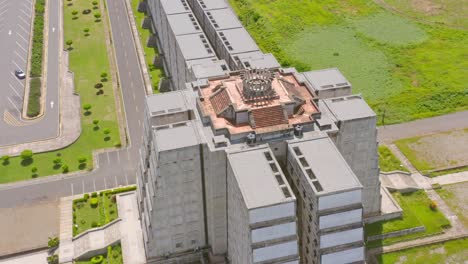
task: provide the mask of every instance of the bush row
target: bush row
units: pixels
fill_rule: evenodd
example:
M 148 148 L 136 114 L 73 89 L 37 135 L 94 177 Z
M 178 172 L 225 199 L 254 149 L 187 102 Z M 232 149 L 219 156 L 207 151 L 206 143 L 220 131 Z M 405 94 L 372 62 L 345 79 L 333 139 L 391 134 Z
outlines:
M 41 88 L 41 80 L 39 77 L 35 77 L 30 79 L 30 90 L 29 94 L 28 103 L 27 116 L 32 117 L 36 116 L 39 114 L 40 110 L 40 106 Z
M 44 18 L 45 4 L 45 0 L 37 0 L 35 4 L 35 16 L 33 29 L 32 48 L 31 64 L 30 77 L 40 77 L 42 73 L 43 50 L 44 32 Z

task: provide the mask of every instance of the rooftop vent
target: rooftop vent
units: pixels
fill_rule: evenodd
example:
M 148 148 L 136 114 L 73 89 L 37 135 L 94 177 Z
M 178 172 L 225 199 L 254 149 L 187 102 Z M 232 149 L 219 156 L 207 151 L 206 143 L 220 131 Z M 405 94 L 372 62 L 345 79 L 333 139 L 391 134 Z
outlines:
M 243 94 L 244 98 L 248 101 L 256 101 L 259 99 L 264 100 L 276 95 L 275 91 L 272 87 L 272 82 L 274 78 L 274 74 L 267 69 L 248 69 L 250 70 L 245 70 L 241 73 L 241 77 L 243 84 Z

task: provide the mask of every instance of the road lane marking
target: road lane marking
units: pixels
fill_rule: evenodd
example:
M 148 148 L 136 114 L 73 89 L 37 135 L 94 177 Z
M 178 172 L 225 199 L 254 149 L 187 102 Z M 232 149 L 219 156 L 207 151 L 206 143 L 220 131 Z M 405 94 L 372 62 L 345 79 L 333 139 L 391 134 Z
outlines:
M 51 109 L 53 109 L 54 103 L 52 100 L 50 103 Z
M 22 97 L 20 95 L 16 90 L 11 84 L 12 83 L 8 83 L 10 88 L 13 90 L 18 97 Z
M 125 173 L 125 174 L 126 185 L 130 185 L 129 184 L 127 173 Z
M 14 50 L 14 54 L 15 54 L 24 62 L 26 62 L 26 59 L 21 56 L 20 54 L 15 51 Z
M 27 51 L 20 43 L 16 41 L 16 43 L 23 51 L 27 53 Z
M 138 118 L 138 123 L 139 127 L 141 127 L 141 123 L 139 119 Z
M 132 92 L 134 101 L 135 101 L 136 97 L 134 91 Z
M 136 104 L 135 109 L 136 107 L 136 112 L 139 112 L 138 107 Z
M 21 112 L 17 107 L 15 103 L 9 98 L 11 97 L 7 97 L 8 100 L 19 113 L 20 115 L 21 113 Z

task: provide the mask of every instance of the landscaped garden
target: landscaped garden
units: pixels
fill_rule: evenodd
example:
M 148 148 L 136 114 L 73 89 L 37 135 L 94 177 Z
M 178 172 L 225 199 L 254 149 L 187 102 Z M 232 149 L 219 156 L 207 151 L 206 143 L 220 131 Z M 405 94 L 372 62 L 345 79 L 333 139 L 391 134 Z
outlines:
M 403 166 L 401 162 L 390 150 L 387 146 L 383 145 L 379 145 L 378 149 L 379 157 L 379 162 L 380 170 L 384 172 L 389 172 L 398 170 L 408 172 L 408 169 L 404 166 Z
M 136 186 L 130 186 L 132 187 L 118 188 L 118 189 L 102 191 L 98 193 L 94 192 L 90 194 L 87 193 L 81 198 L 73 200 L 73 235 L 75 236 L 89 229 L 102 226 L 109 223 L 118 218 L 118 214 L 116 196 L 119 193 L 135 190 Z
M 425 232 L 420 232 L 397 237 L 389 238 L 382 240 L 378 240 L 367 242 L 367 247 L 374 247 L 396 243 L 421 237 L 433 235 L 441 233 L 445 229 L 450 227 L 450 223 L 441 212 L 437 210 L 437 205 L 430 200 L 424 191 L 416 191 L 416 192 L 405 194 L 398 193 L 398 192 L 392 194 L 403 210 L 403 217 L 400 219 L 396 219 L 368 224 L 365 227 L 366 237 L 412 228 L 423 226 L 426 228 Z
M 403 139 L 396 141 L 395 143 L 416 169 L 418 169 L 420 172 L 429 176 L 437 176 L 443 174 L 451 173 L 468 170 L 468 129 L 418 137 Z
M 468 60 L 464 59 L 467 53 L 468 40 L 467 23 L 457 23 L 463 15 L 461 10 L 453 3 L 462 1 L 450 1 L 449 9 L 443 9 L 444 21 L 452 21 L 452 14 L 458 14 L 455 22 L 461 29 L 452 28 L 450 23 L 426 23 L 420 16 L 427 16 L 430 21 L 433 17 L 429 14 L 423 14 L 414 19 L 404 9 L 400 10 L 401 3 L 409 1 L 392 0 L 387 2 L 395 3 L 396 12 L 390 11 L 375 3 L 384 1 L 352 0 L 348 1 L 332 0 L 302 1 L 278 0 L 229 0 L 242 22 L 264 52 L 272 52 L 283 66 L 294 66 L 300 71 L 334 67 L 338 67 L 353 85 L 353 93 L 361 93 L 377 114 L 379 124 L 399 123 L 415 119 L 448 113 L 468 108 L 468 90 L 465 85 L 468 81 Z M 430 0 L 420 2 L 435 2 Z
M 143 48 L 145 59 L 152 85 L 154 93 L 159 93 L 158 89 L 160 80 L 164 77 L 164 72 L 162 68 L 156 67 L 153 63 L 154 58 L 158 55 L 158 49 L 149 47 L 146 45 L 151 33 L 150 30 L 146 30 L 141 27 L 146 14 L 138 12 L 138 5 L 141 0 L 132 0 L 132 7 L 133 13 L 135 17 L 135 23 L 138 31 L 139 37 L 140 42 Z
M 468 239 L 460 239 L 458 240 L 454 240 L 443 243 L 435 244 L 428 246 L 423 246 L 390 253 L 384 254 L 378 257 L 378 262 L 381 264 L 392 264 L 396 263 L 403 264 L 430 264 L 451 263 L 456 264 L 461 263 L 465 263 L 468 258 Z
M 0 164 L 0 183 L 4 183 L 30 179 L 34 177 L 38 177 L 81 170 L 92 169 L 93 164 L 92 155 L 93 150 L 112 147 L 121 145 L 116 112 L 115 99 L 113 90 L 106 44 L 107 28 L 107 18 L 105 14 L 101 14 L 99 1 L 94 5 L 92 1 L 82 0 L 66 0 L 64 4 L 64 35 L 69 53 L 69 60 L 70 70 L 74 72 L 75 91 L 80 95 L 82 106 L 82 114 L 81 118 L 82 126 L 81 135 L 77 141 L 70 146 L 60 150 L 45 153 L 35 154 L 26 160 L 21 157 L 7 157 L 5 163 L 5 156 Z
M 109 246 L 107 250 L 107 254 L 103 255 L 98 255 L 94 256 L 88 260 L 84 261 L 76 261 L 75 264 L 123 264 L 122 250 L 121 247 L 120 243 L 112 246 Z

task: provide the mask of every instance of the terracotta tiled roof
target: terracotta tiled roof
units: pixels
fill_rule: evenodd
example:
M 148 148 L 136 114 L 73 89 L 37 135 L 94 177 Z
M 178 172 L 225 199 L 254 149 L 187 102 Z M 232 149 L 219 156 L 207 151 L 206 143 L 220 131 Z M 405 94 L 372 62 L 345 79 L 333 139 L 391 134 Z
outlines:
M 252 114 L 254 119 L 255 124 L 255 128 L 260 128 L 277 125 L 286 124 L 288 123 L 288 121 L 285 117 L 282 106 L 280 105 L 276 105 L 274 106 L 258 108 L 252 110 Z
M 222 88 L 210 97 L 210 101 L 215 112 L 218 115 L 227 107 L 231 104 L 231 101 L 228 93 L 226 89 Z

